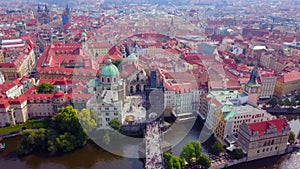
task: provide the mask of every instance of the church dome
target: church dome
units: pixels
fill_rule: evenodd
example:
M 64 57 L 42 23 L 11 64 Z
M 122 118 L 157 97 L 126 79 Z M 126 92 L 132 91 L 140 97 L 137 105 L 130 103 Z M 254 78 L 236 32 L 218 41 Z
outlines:
M 129 60 L 136 60 L 137 58 L 137 56 L 133 53 L 131 54 L 126 58 Z
M 83 37 L 87 37 L 87 34 L 84 32 L 82 32 L 81 36 Z
M 117 76 L 119 73 L 119 71 L 117 67 L 113 64 L 112 65 L 112 61 L 111 59 L 107 59 L 106 62 L 106 63 L 101 69 L 100 76 Z

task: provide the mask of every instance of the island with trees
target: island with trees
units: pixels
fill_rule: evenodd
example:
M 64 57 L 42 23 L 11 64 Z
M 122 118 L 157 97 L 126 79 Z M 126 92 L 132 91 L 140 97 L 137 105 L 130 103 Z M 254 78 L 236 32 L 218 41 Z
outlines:
M 71 106 L 67 106 L 59 111 L 55 116 L 53 116 L 47 125 L 41 128 L 35 129 L 25 129 L 22 135 L 22 139 L 17 149 L 18 155 L 27 155 L 34 152 L 48 152 L 52 154 L 59 152 L 69 152 L 83 146 L 87 143 L 88 138 L 87 134 L 87 130 L 92 130 L 96 128 L 97 124 L 97 117 L 95 113 L 89 110 L 85 109 L 79 111 L 75 109 Z

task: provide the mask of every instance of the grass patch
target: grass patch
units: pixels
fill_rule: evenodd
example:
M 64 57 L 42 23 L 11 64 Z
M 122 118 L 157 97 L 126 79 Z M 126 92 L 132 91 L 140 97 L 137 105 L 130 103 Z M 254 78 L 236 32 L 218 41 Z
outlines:
M 15 132 L 22 129 L 25 125 L 26 124 L 17 124 L 15 125 L 2 128 L 0 128 L 0 134 L 5 134 L 13 132 Z
M 32 119 L 34 120 L 29 120 L 22 124 L 18 124 L 6 127 L 0 128 L 0 134 L 7 134 L 9 133 L 18 131 L 22 129 L 23 127 L 27 129 L 38 128 L 46 127 L 47 126 L 46 124 L 46 120 L 40 120 Z

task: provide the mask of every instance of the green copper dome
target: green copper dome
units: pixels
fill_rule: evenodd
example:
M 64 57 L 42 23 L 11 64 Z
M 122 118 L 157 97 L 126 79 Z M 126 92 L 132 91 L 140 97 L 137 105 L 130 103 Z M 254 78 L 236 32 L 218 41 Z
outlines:
M 87 34 L 84 32 L 82 32 L 81 36 L 83 37 L 87 37 Z
M 136 60 L 137 58 L 137 56 L 133 53 L 131 54 L 127 57 L 127 59 L 132 60 Z
M 107 59 L 106 62 L 106 63 L 102 68 L 100 74 L 100 76 L 115 76 L 119 74 L 119 71 L 117 67 L 113 64 L 112 63 L 111 59 Z

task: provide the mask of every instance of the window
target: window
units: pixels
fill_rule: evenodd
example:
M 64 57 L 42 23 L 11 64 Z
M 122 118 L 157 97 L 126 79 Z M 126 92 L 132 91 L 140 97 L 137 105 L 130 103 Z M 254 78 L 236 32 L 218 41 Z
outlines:
M 257 150 L 257 153 L 260 153 L 260 150 Z
M 110 83 L 110 78 L 107 78 L 107 83 Z
M 262 152 L 265 152 L 265 149 L 263 149 Z
M 277 150 L 277 146 L 276 145 L 275 150 Z
M 106 121 L 109 122 L 110 120 L 110 118 L 106 118 Z
M 105 107 L 105 110 L 109 110 L 109 108 L 107 107 Z
M 109 113 L 105 113 L 106 116 L 109 116 Z

